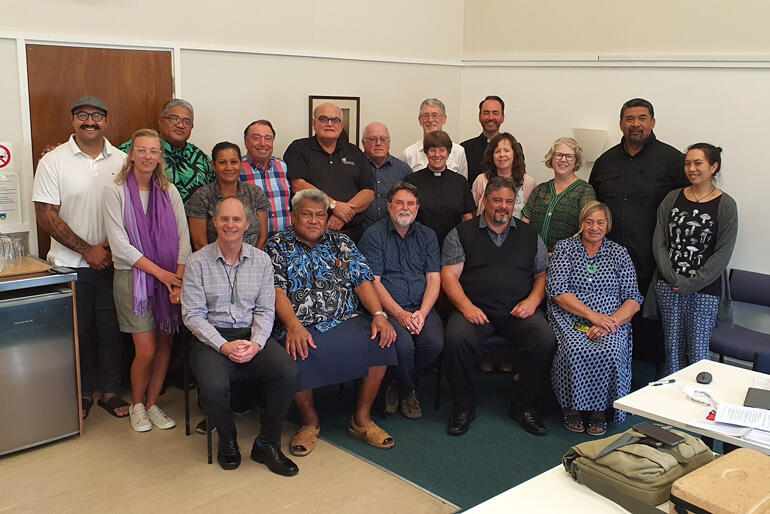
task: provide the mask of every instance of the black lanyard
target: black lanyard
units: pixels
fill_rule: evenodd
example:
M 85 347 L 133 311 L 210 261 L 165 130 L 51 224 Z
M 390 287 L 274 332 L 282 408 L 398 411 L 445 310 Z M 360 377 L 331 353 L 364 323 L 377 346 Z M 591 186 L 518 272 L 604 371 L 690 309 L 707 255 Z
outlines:
M 238 265 L 234 266 L 235 270 L 234 277 L 231 283 L 230 278 L 229 272 L 226 266 L 224 261 L 220 261 L 226 273 L 227 278 L 229 287 L 231 292 L 230 301 L 231 304 L 235 304 L 235 290 L 237 282 L 237 276 L 240 266 Z

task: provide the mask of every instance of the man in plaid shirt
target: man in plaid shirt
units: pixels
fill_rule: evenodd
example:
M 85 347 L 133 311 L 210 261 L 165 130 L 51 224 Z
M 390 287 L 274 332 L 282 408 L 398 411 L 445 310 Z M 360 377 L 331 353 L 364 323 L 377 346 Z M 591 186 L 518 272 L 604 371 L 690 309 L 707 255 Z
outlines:
M 275 131 L 270 121 L 266 120 L 258 120 L 249 124 L 244 131 L 244 143 L 246 150 L 246 154 L 243 158 L 240 181 L 256 185 L 263 189 L 268 199 L 270 206 L 268 210 L 268 238 L 291 224 L 289 203 L 290 193 L 289 183 L 286 177 L 287 166 L 283 160 L 277 158 L 272 155 L 275 137 Z

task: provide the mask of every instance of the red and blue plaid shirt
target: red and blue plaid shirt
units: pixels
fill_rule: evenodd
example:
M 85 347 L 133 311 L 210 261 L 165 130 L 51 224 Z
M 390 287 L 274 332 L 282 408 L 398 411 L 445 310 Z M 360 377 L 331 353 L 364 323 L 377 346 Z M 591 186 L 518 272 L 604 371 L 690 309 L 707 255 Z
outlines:
M 247 155 L 242 158 L 242 169 L 239 181 L 259 186 L 265 193 L 271 206 L 268 210 L 268 237 L 291 225 L 290 210 L 290 191 L 289 182 L 286 176 L 286 162 L 271 156 L 269 169 L 265 170 L 255 164 Z

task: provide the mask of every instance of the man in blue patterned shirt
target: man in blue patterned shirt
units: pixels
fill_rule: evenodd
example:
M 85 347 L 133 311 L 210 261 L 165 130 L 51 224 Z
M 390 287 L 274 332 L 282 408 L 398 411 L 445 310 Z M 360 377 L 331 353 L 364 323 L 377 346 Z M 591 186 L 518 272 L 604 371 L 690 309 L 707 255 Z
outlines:
M 365 259 L 347 235 L 326 229 L 329 204 L 326 194 L 316 189 L 303 189 L 292 198 L 292 226 L 273 236 L 265 248 L 274 266 L 276 323 L 273 333 L 285 342 L 287 352 L 297 361 L 300 372 L 299 392 L 294 396 L 302 418 L 302 426 L 292 441 L 290 451 L 299 457 L 309 454 L 315 446 L 320 429 L 319 417 L 314 407 L 312 389 L 363 377 L 356 410 L 350 422 L 349 433 L 375 447 L 390 448 L 395 444 L 391 436 L 371 420 L 370 410 L 388 366 L 396 363 L 395 349 L 391 345 L 397 337 L 383 310 L 372 282 L 373 276 Z M 359 300 L 372 316 L 359 311 Z
M 443 325 L 434 307 L 440 288 L 440 260 L 438 240 L 434 231 L 415 220 L 419 206 L 419 192 L 416 186 L 399 180 L 388 192 L 387 210 L 389 217 L 379 221 L 366 230 L 360 242 L 360 250 L 366 257 L 374 275 L 374 284 L 383 307 L 396 321 L 393 325 L 397 333 L 396 347 L 399 364 L 397 368 L 391 368 L 392 380 L 388 380 L 385 396 L 385 414 L 394 414 L 398 409 L 400 400 L 401 414 L 410 419 L 422 418 L 422 413 L 415 389 L 415 374 L 434 363 L 443 346 Z
M 240 181 L 256 185 L 262 189 L 267 197 L 270 205 L 268 212 L 268 238 L 291 224 L 289 201 L 290 195 L 290 186 L 286 175 L 287 169 L 286 163 L 272 155 L 274 147 L 275 131 L 270 121 L 266 120 L 258 120 L 249 124 L 244 131 L 244 145 L 246 149 L 246 154 L 243 158 Z

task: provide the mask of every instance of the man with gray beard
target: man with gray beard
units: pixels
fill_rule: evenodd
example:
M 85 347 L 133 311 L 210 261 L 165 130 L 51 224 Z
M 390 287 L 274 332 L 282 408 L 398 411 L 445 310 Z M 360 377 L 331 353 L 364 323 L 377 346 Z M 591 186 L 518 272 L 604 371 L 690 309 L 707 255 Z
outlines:
M 374 285 L 384 310 L 396 321 L 392 323 L 397 335 L 396 348 L 399 366 L 390 368 L 386 379 L 385 414 L 393 414 L 398 410 L 400 402 L 401 414 L 410 419 L 418 419 L 423 415 L 415 391 L 415 375 L 435 362 L 443 347 L 443 325 L 434 307 L 440 288 L 440 259 L 438 241 L 434 231 L 415 220 L 420 203 L 420 194 L 416 186 L 400 180 L 388 192 L 387 209 L 390 217 L 378 221 L 366 230 L 358 247 L 366 258 L 374 275 Z

